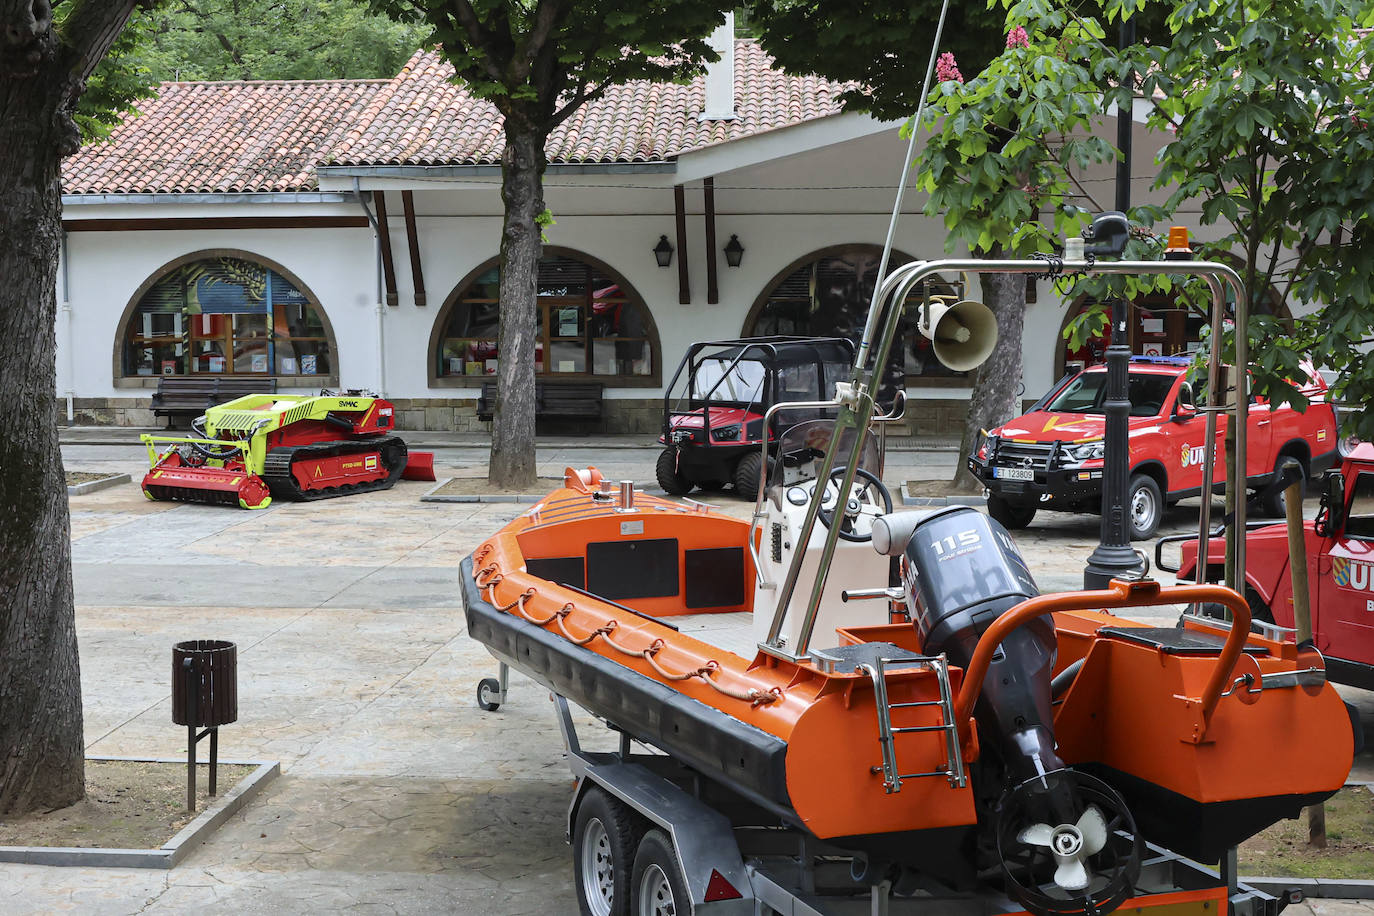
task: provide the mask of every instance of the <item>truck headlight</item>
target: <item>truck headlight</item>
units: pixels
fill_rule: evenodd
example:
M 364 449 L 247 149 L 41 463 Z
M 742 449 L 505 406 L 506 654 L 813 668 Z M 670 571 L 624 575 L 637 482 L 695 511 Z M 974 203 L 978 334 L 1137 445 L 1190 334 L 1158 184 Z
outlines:
M 1068 446 L 1064 450 L 1071 463 L 1080 464 L 1092 460 L 1103 459 L 1105 452 L 1105 440 L 1096 440 L 1090 442 L 1080 443 Z
M 986 461 L 990 453 L 996 449 L 997 438 L 981 430 L 976 441 L 975 446 L 974 453 L 979 460 Z

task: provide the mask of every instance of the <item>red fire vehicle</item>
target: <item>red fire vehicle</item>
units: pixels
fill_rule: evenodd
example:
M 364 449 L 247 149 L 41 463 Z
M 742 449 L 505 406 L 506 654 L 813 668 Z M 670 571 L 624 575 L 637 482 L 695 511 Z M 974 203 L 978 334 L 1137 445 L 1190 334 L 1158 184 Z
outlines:
M 1094 366 L 1062 380 L 1027 413 L 983 435 L 968 460 L 968 468 L 988 487 L 988 513 L 1008 528 L 1027 527 L 1039 509 L 1100 513 L 1104 449 L 1106 368 Z M 1132 540 L 1147 539 L 1154 535 L 1166 506 L 1201 492 L 1206 418 L 1194 405 L 1206 376 L 1190 373 L 1186 357 L 1133 357 L 1129 370 L 1129 479 L 1126 503 Z M 1285 457 L 1297 458 L 1308 478 L 1329 468 L 1336 459 L 1336 421 L 1324 381 L 1314 372 L 1301 388 L 1310 401 L 1305 413 L 1254 398 L 1249 409 L 1247 487 L 1255 490 L 1270 482 Z M 1219 490 L 1225 479 L 1223 442 L 1227 417 L 1220 415 L 1217 426 L 1217 459 L 1214 478 Z M 1261 508 L 1268 515 L 1283 515 L 1282 494 L 1269 496 Z
M 1313 640 L 1318 650 L 1327 656 L 1327 671 L 1332 680 L 1374 690 L 1374 443 L 1363 443 L 1347 449 L 1341 469 L 1328 471 L 1322 481 L 1320 508 L 1316 520 L 1304 527 Z M 1293 588 L 1285 523 L 1250 529 L 1247 535 L 1245 593 L 1254 620 L 1294 628 Z M 1180 582 L 1195 580 L 1197 544 L 1195 539 L 1181 541 L 1182 561 L 1177 574 Z M 1215 582 L 1221 580 L 1225 551 L 1223 537 L 1209 540 L 1207 578 Z

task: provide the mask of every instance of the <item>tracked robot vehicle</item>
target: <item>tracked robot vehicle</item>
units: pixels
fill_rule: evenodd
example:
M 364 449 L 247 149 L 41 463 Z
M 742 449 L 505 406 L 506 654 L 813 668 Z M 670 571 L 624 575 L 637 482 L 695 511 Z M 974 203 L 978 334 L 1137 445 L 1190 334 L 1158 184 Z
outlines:
M 564 485 L 484 541 L 462 565 L 467 630 L 501 662 L 500 675 L 479 685 L 478 700 L 488 710 L 507 702 L 506 670 L 512 666 L 552 692 L 576 784 L 568 822 L 579 908 L 590 914 L 938 912 L 978 915 L 1025 910 L 1037 916 L 1102 916 L 1113 911 L 1198 916 L 1221 912 L 1273 916 L 1283 901 L 1238 884 L 1235 846 L 1262 829 L 1341 788 L 1356 748 L 1356 728 L 1315 652 L 1249 633 L 1247 604 L 1234 590 L 1214 585 L 1164 586 L 1150 579 L 1116 580 L 1105 590 L 1042 595 L 1009 533 L 972 508 L 896 512 L 872 465 L 873 388 L 908 293 L 937 270 L 1040 273 L 1045 262 L 954 260 L 903 265 L 886 280 L 848 382 L 836 386 L 834 423 L 798 425 L 787 432 L 752 521 L 615 487 L 593 469 L 566 471 Z M 1218 263 L 1104 263 L 1067 256 L 1062 268 L 1103 273 L 1175 272 L 1205 277 L 1214 292 L 1214 324 L 1221 324 L 1225 283 L 1244 302 L 1239 276 Z M 1200 618 L 1161 628 L 1117 615 L 1128 608 L 1214 604 L 1232 610 L 1234 626 Z M 619 734 L 619 747 L 586 748 L 570 708 L 574 702 Z M 1195 863 L 1222 863 L 1219 875 Z
M 142 481 L 142 490 L 149 499 L 186 501 L 255 509 L 267 507 L 273 499 L 313 500 L 389 488 L 406 471 L 408 453 L 404 441 L 393 433 L 394 411 L 390 401 L 364 394 L 346 393 L 303 396 L 270 394 L 248 395 L 211 408 L 193 423 L 194 436 L 176 437 L 146 434 L 140 437 L 148 449 L 151 468 Z

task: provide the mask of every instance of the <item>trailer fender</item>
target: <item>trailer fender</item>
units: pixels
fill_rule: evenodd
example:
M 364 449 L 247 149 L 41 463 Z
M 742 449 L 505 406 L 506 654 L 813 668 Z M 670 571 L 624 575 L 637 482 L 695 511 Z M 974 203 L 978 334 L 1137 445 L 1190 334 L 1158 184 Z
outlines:
M 755 909 L 750 881 L 729 820 L 720 812 L 701 802 L 672 783 L 638 764 L 618 763 L 589 763 L 581 773 L 568 814 L 568 837 L 572 832 L 577 810 L 589 786 L 595 784 L 624 803 L 646 820 L 662 828 L 669 837 L 685 877 L 691 901 L 691 913 L 702 916 L 753 916 Z M 728 894 L 731 887 L 739 896 Z

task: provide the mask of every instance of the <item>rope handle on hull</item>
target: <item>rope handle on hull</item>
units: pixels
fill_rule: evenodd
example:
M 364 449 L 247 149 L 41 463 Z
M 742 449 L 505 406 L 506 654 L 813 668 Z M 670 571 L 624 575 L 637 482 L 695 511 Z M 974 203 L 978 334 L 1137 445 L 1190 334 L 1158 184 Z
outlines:
M 681 682 L 696 678 L 702 681 L 723 695 L 741 701 L 750 703 L 753 708 L 782 700 L 782 690 L 776 686 L 765 691 L 757 688 L 740 689 L 716 682 L 714 675 L 722 668 L 717 661 L 711 660 L 694 670 L 683 673 L 674 673 L 663 667 L 654 657 L 667 645 L 661 638 L 655 638 L 647 647 L 637 650 L 618 643 L 611 635 L 620 627 L 618 621 L 612 619 L 581 637 L 576 636 L 567 628 L 565 620 L 576 608 L 571 600 L 546 617 L 537 617 L 526 610 L 526 603 L 538 593 L 534 586 L 528 587 L 508 604 L 498 605 L 495 587 L 505 581 L 496 564 L 492 563 L 473 574 L 478 588 L 485 591 L 487 600 L 498 612 L 508 613 L 513 610 L 523 619 L 542 628 L 554 623 L 564 638 L 576 645 L 586 646 L 599 636 L 611 648 L 624 655 L 644 659 L 658 676 L 669 682 Z

